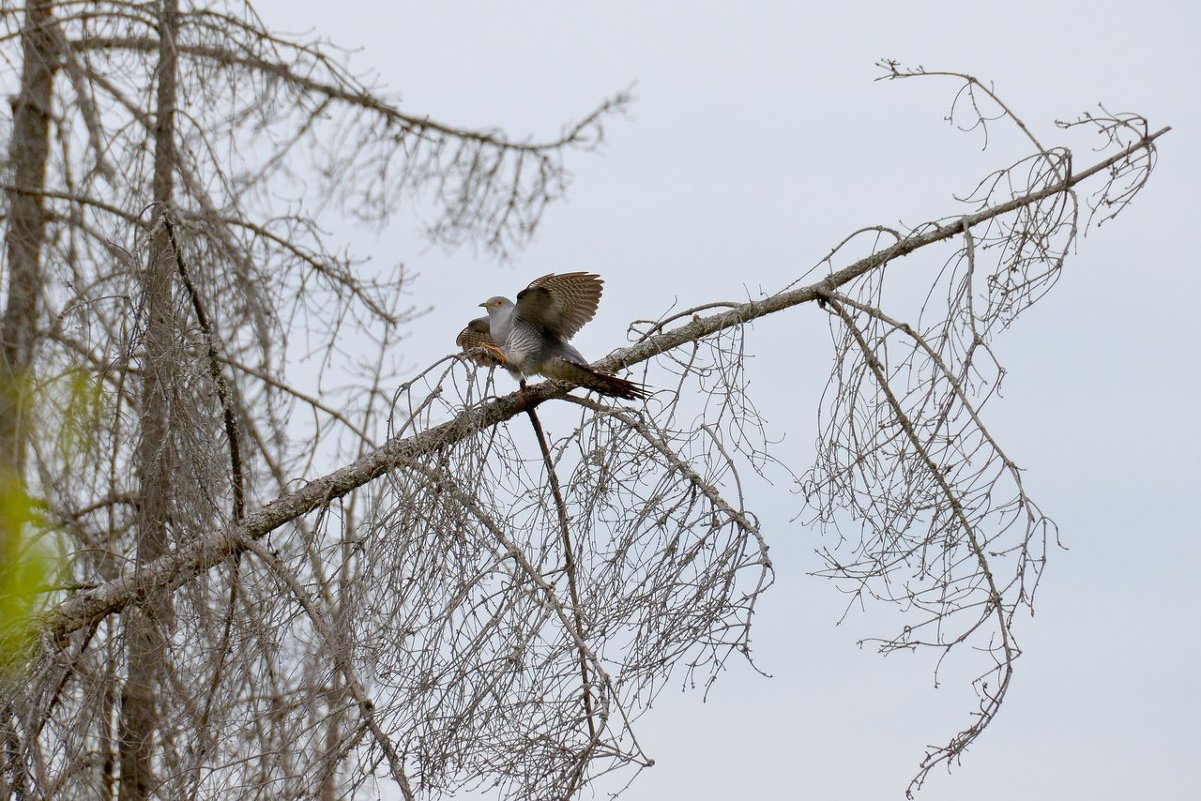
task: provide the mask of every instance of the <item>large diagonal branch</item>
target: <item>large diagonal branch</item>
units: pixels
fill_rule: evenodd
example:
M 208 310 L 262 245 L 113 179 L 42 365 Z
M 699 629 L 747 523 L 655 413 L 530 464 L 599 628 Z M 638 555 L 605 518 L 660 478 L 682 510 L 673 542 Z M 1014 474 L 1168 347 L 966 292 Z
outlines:
M 362 486 L 400 464 L 411 463 L 425 455 L 458 442 L 544 402 L 565 396 L 574 387 L 560 382 L 546 382 L 465 410 L 445 423 L 401 439 L 394 439 L 359 459 L 274 500 L 247 515 L 244 521 L 209 533 L 130 574 L 69 598 L 42 616 L 42 630 L 55 642 L 157 589 L 175 589 L 240 551 L 242 538 L 259 539 L 278 528 Z M 597 363 L 597 369 L 611 371 L 641 363 L 684 344 L 806 302 L 814 301 L 843 285 L 902 256 L 961 234 L 964 230 L 1065 191 L 1150 145 L 1171 128 L 1163 128 L 1087 169 L 1045 188 L 942 225 L 935 223 L 812 284 L 735 306 L 724 312 L 694 319 L 689 323 L 622 349 Z

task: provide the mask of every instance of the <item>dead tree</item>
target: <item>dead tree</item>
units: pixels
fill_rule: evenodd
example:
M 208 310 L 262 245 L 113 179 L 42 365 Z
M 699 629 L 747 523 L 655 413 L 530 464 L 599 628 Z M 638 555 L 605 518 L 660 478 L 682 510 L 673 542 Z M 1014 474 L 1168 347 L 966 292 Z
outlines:
M 601 774 L 648 764 L 634 722 L 668 681 L 711 682 L 731 655 L 747 656 L 753 609 L 772 581 L 767 535 L 742 500 L 741 483 L 771 469 L 795 474 L 815 522 L 828 530 L 828 574 L 858 596 L 902 605 L 911 622 L 880 646 L 978 655 L 980 705 L 969 725 L 924 760 L 916 785 L 934 765 L 957 758 L 999 711 L 1019 649 L 1015 629 L 1032 599 L 1053 530 L 983 421 L 1002 373 L 990 349 L 993 338 L 1052 287 L 1086 216 L 1117 214 L 1148 180 L 1159 135 L 1135 115 L 1090 115 L 1076 122 L 1105 136 L 1106 153 L 1083 169 L 1030 134 L 1030 154 L 988 177 L 955 215 L 904 231 L 881 227 L 851 234 L 794 285 L 755 301 L 719 302 L 632 326 L 632 344 L 597 363 L 602 370 L 637 369 L 658 392 L 643 406 L 600 405 L 552 382 L 496 399 L 484 373 L 456 355 L 428 367 L 397 388 L 387 354 L 408 311 L 397 306 L 397 276 L 381 278 L 324 244 L 296 171 L 307 154 L 323 167 L 321 192 L 365 219 L 381 219 L 408 190 L 435 192 L 443 211 L 430 233 L 449 242 L 481 241 L 500 251 L 521 243 L 564 182 L 563 152 L 593 146 L 620 96 L 546 144 L 520 143 L 407 115 L 355 80 L 319 45 L 272 36 L 255 16 L 206 7 L 101 3 L 52 7 L 40 26 L 52 48 L 51 163 L 41 186 L 4 185 L 9 197 L 31 193 L 49 210 L 40 263 L 62 265 L 45 282 L 30 363 L 39 399 L 26 434 L 28 483 L 47 509 L 40 535 L 67 553 L 59 586 L 49 593 L 27 674 L 8 682 L 4 789 L 27 797 L 348 798 L 383 776 L 407 798 L 481 786 L 509 798 L 568 798 Z M 741 371 L 752 319 L 805 307 L 828 314 L 837 355 L 820 415 L 823 447 L 813 468 L 777 464 Z M 293 320 L 306 324 L 307 346 L 329 364 L 351 332 L 378 344 L 351 394 L 295 384 L 283 370 Z M 952 248 L 919 310 L 900 308 L 887 290 L 907 278 L 901 257 Z M 962 89 L 955 108 L 979 124 L 1027 126 L 977 80 L 953 75 Z M 143 680 L 154 696 L 146 726 L 117 726 L 119 697 Z M 61 382 L 81 373 L 94 382 L 89 402 L 71 411 Z M 164 508 L 151 509 L 153 459 L 170 453 Z M 564 435 L 507 422 L 536 408 Z M 153 449 L 153 398 L 167 398 L 167 429 Z M 141 552 L 150 518 L 160 526 L 161 556 Z M 18 13 L 4 11 L 10 42 L 22 42 Z M 885 63 L 886 78 L 924 76 Z M 312 416 L 309 428 L 297 428 L 296 408 Z M 175 184 L 159 184 L 161 157 Z M 161 616 L 138 618 L 158 598 Z M 174 107 L 175 133 L 160 137 Z
M 352 459 L 380 442 L 400 328 L 413 313 L 402 302 L 403 268 L 370 269 L 345 250 L 327 246 L 312 207 L 321 205 L 381 223 L 409 196 L 430 196 L 439 210 L 429 234 L 445 243 L 478 242 L 501 255 L 525 242 L 567 183 L 566 153 L 596 148 L 606 120 L 627 102 L 620 93 L 548 141 L 512 140 L 502 133 L 459 128 L 404 110 L 349 72 L 326 44 L 277 38 L 241 5 L 107 2 L 84 4 L 35 2 L 0 7 L 0 48 L 15 114 L 1 186 L 5 194 L 4 353 L 4 467 L 24 480 L 45 510 L 45 527 L 34 534 L 65 555 L 53 597 L 101 585 L 126 573 L 137 575 L 213 527 L 242 521 L 248 500 L 272 496 L 312 472 L 314 458 Z M 206 766 L 242 752 L 262 753 L 254 777 L 282 776 L 333 797 L 343 784 L 336 771 L 308 771 L 310 757 L 337 766 L 353 687 L 321 672 L 325 657 L 302 659 L 257 614 L 279 601 L 276 586 L 242 574 L 236 558 L 184 592 L 146 592 L 120 616 L 94 622 L 62 672 L 3 695 L 3 796 L 54 797 L 80 792 L 107 797 L 186 797 L 208 792 Z M 316 530 L 303 550 L 331 605 L 357 580 L 353 561 Z M 307 384 L 284 371 L 290 348 L 312 348 L 316 380 Z M 276 747 L 294 726 L 324 731 L 311 754 Z M 343 328 L 376 343 L 365 359 L 342 351 Z M 306 713 L 263 727 L 276 703 L 294 711 L 301 695 Z M 325 388 L 331 363 L 347 361 Z

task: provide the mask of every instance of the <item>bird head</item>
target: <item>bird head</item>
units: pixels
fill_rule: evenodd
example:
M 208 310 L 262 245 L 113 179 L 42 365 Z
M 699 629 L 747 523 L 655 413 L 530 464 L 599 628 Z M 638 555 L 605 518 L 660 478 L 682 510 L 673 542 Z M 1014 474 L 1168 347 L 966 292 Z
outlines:
M 508 306 L 512 305 L 512 303 L 509 299 L 502 296 L 497 296 L 490 298 L 479 305 L 484 308 L 490 313 L 496 310 L 502 309 Z

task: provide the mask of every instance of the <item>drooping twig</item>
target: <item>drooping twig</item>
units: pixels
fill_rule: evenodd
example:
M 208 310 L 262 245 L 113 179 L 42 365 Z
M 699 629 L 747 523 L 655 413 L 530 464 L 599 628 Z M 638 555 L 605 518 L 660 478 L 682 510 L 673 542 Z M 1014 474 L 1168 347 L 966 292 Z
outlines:
M 220 367 L 221 359 L 218 353 L 211 324 L 200 297 L 190 277 L 168 213 L 163 213 L 160 218 L 169 238 L 180 277 L 187 292 L 205 339 L 208 371 L 217 388 L 217 394 L 223 410 L 223 419 L 230 452 L 232 492 L 233 496 L 233 520 L 240 523 L 244 516 L 245 477 L 241 454 L 241 446 L 232 399 L 232 393 Z
M 271 550 L 254 540 L 245 540 L 242 546 L 263 561 L 290 590 L 324 640 L 327 649 L 337 669 L 341 673 L 367 727 L 373 735 L 388 761 L 391 774 L 401 791 L 406 801 L 414 801 L 415 795 L 403 766 L 403 759 L 375 718 L 374 707 L 347 656 L 347 650 L 331 624 L 322 613 L 310 595 L 295 577 Z
M 576 564 L 570 536 L 569 519 L 556 474 L 554 465 L 542 426 L 534 408 L 530 407 L 525 410 L 530 419 L 539 444 L 556 508 L 565 555 L 565 565 L 573 613 L 577 629 L 582 638 L 585 633 L 576 579 Z M 577 648 L 582 682 L 582 698 L 588 725 L 590 739 L 596 738 L 590 680 L 587 665 L 587 656 L 582 648 Z
M 883 367 L 851 316 L 833 294 L 827 293 L 821 298 L 841 319 L 853 337 L 879 388 L 906 436 L 942 492 L 946 503 L 961 527 L 987 586 L 986 616 L 995 616 L 1004 658 L 997 667 L 1001 681 L 995 691 L 985 693 L 985 699 L 972 725 L 956 734 L 948 744 L 931 752 L 922 762 L 920 771 L 910 784 L 906 794 L 910 799 L 923 782 L 927 774 L 937 765 L 954 759 L 979 737 L 995 717 L 1008 690 L 1013 671 L 1013 663 L 1021 653 L 1005 618 L 1005 603 L 980 537 L 965 510 L 960 496 L 950 485 L 940 468 L 919 436 L 912 421 L 892 389 Z M 956 641 L 962 641 L 968 636 L 965 632 Z
M 234 523 L 240 523 L 244 516 L 245 477 L 241 453 L 241 442 L 234 411 L 232 394 L 220 366 L 220 358 L 210 320 L 197 290 L 191 279 L 168 212 L 164 211 L 160 218 L 168 236 L 181 280 L 187 292 L 205 339 L 208 372 L 217 388 L 217 395 L 223 410 L 223 420 L 230 453 Z M 200 731 L 207 732 L 211 719 L 213 706 L 221 681 L 229 652 L 235 608 L 239 597 L 241 559 L 239 554 L 231 561 L 230 582 L 221 638 L 217 651 L 217 662 L 210 680 L 200 721 Z M 212 742 L 211 738 L 205 738 L 201 747 L 207 750 Z

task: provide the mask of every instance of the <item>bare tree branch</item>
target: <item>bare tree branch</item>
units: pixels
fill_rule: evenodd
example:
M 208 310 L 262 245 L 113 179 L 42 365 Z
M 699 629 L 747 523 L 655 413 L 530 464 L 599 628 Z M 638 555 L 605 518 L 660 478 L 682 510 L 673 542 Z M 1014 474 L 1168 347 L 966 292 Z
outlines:
M 290 521 L 316 509 L 382 475 L 403 460 L 413 460 L 504 421 L 547 400 L 564 397 L 572 388 L 555 381 L 531 386 L 524 399 L 515 393 L 464 411 L 457 418 L 404 439 L 393 440 L 359 460 L 311 482 L 296 492 L 285 494 L 247 515 L 245 524 L 210 533 L 164 558 L 159 564 L 145 567 L 138 576 L 129 576 L 61 603 L 45 617 L 44 629 L 55 642 L 90 623 L 94 618 L 119 610 L 137 596 L 154 587 L 178 587 L 194 575 L 219 563 L 237 551 L 237 538 L 258 539 Z M 910 236 L 875 254 L 865 257 L 819 281 L 757 301 L 749 301 L 723 313 L 696 318 L 686 324 L 647 339 L 597 362 L 595 368 L 608 372 L 631 367 L 687 343 L 698 341 L 709 335 L 800 304 L 816 300 L 873 269 L 958 234 L 960 227 L 932 225 L 928 231 Z M 1015 199 L 962 219 L 962 225 L 972 227 L 1063 191 L 1124 160 L 1172 129 L 1165 127 L 1116 154 L 1050 188 Z

